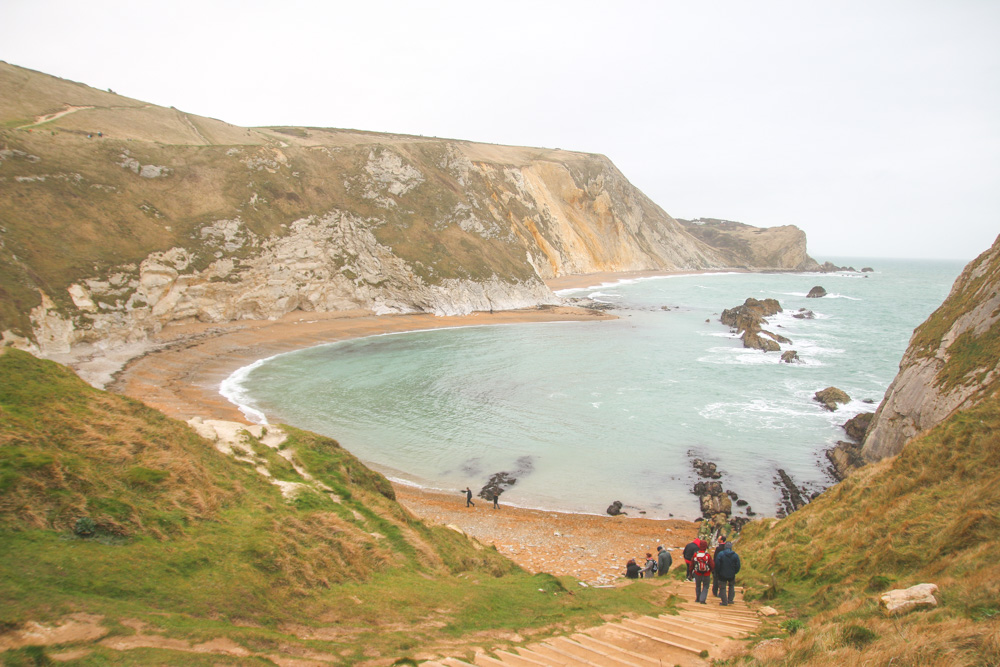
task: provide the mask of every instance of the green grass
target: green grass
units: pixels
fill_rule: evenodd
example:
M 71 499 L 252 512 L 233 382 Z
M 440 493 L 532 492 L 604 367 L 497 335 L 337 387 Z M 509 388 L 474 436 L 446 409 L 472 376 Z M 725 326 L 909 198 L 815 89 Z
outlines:
M 610 590 L 577 587 L 575 580 L 527 574 L 496 551 L 447 528 L 427 526 L 395 503 L 392 486 L 329 438 L 290 427 L 282 448 L 312 477 L 331 488 L 339 499 L 315 486 L 288 500 L 250 466 L 224 456 L 185 425 L 134 401 L 93 389 L 62 366 L 9 348 L 0 354 L 0 571 L 0 628 L 17 628 L 30 621 L 55 623 L 72 613 L 97 614 L 112 635 L 133 635 L 136 620 L 146 625 L 149 633 L 196 643 L 226 637 L 255 654 L 249 661 L 191 656 L 191 664 L 266 664 L 266 654 L 309 651 L 340 656 L 347 664 L 377 655 L 399 657 L 439 647 L 444 654 L 511 641 L 513 635 L 537 638 L 595 624 L 604 616 L 669 611 L 673 605 L 650 586 Z M 89 664 L 155 664 L 188 662 L 189 654 L 161 649 L 136 649 L 123 654 L 87 643 Z M 305 481 L 278 452 L 248 435 L 246 439 L 260 465 L 296 481 Z M 45 658 L 55 648 L 0 653 L 9 664 Z

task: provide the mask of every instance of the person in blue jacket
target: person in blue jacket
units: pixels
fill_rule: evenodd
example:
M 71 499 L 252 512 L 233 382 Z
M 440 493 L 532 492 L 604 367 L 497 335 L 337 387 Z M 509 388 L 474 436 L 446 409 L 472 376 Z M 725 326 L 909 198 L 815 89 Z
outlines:
M 732 543 L 726 543 L 724 548 L 715 559 L 715 573 L 719 580 L 719 591 L 721 599 L 720 606 L 727 606 L 734 603 L 735 578 L 741 567 L 740 556 L 732 548 Z

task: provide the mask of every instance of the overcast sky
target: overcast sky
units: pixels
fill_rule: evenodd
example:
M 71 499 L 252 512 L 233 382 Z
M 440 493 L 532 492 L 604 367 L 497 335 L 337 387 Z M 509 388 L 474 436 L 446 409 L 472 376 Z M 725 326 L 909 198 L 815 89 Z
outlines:
M 847 256 L 972 258 L 988 248 L 1000 232 L 1000 4 L 997 0 L 675 1 L 650 2 L 417 0 L 191 2 L 0 0 L 0 60 L 147 101 L 247 126 L 296 125 L 353 128 L 595 152 L 608 155 L 632 182 L 676 218 L 718 217 L 764 226 L 794 224 L 807 231 L 810 254 L 820 260 Z

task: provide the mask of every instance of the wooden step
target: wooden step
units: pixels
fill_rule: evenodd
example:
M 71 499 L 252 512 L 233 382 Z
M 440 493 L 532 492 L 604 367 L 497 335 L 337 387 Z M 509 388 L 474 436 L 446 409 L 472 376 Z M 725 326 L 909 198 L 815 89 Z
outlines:
M 617 652 L 625 655 L 642 665 L 652 665 L 659 667 L 661 661 L 616 645 L 590 636 L 585 634 L 575 634 L 570 637 L 583 645 L 593 645 L 601 648 L 607 651 L 613 655 Z
M 549 640 L 553 643 L 576 655 L 591 656 L 597 656 L 596 661 L 605 666 L 612 664 L 617 666 L 632 667 L 642 667 L 636 663 L 626 659 L 619 651 L 617 655 L 612 654 L 606 649 L 602 650 L 591 646 L 587 646 L 567 637 L 559 637 Z
M 654 642 L 699 655 L 703 649 L 694 647 L 686 644 L 653 636 L 645 631 L 631 627 L 623 622 L 619 627 L 631 633 L 641 636 Z
M 538 662 L 534 659 L 514 653 L 499 650 L 495 652 L 503 664 L 512 667 L 547 667 L 547 663 L 543 662 Z
M 542 654 L 552 655 L 557 659 L 565 661 L 566 664 L 570 665 L 586 667 L 607 667 L 606 662 L 596 662 L 591 658 L 596 657 L 600 660 L 599 656 L 582 657 L 571 652 L 549 641 L 532 645 L 532 649 Z
M 505 663 L 501 661 L 483 653 L 476 653 L 473 663 L 479 667 L 497 667 L 505 665 Z
M 667 627 L 656 619 L 647 617 L 637 619 L 631 619 L 629 622 L 647 630 L 667 635 L 666 639 L 673 641 L 678 641 L 686 645 L 699 648 L 699 650 L 706 650 L 714 646 L 719 636 L 709 638 L 692 636 L 693 633 L 685 633 L 683 629 Z
M 470 663 L 466 662 L 453 658 L 445 658 L 440 661 L 443 666 L 448 667 L 475 667 Z
M 540 645 L 536 644 L 529 647 L 522 647 L 517 649 L 518 656 L 525 657 L 539 664 L 549 667 L 573 667 L 573 664 L 567 659 L 557 654 L 552 654 L 545 651 Z
M 728 628 L 737 631 L 749 632 L 755 630 L 759 627 L 758 623 L 739 621 L 700 612 L 692 612 L 685 615 L 687 619 L 698 622 L 702 624 L 706 624 L 721 628 Z
M 686 622 L 678 622 L 674 620 L 682 617 L 662 615 L 658 617 L 643 617 L 658 624 L 662 624 L 664 628 L 672 629 L 671 631 L 679 633 L 686 636 L 688 633 L 699 636 L 703 639 L 714 642 L 718 640 L 719 636 L 718 632 L 694 623 Z

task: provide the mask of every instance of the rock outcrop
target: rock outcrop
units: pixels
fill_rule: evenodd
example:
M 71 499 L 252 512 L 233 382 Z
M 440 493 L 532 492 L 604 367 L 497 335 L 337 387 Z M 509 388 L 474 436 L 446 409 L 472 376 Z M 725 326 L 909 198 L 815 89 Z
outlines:
M 745 348 L 766 351 L 780 351 L 780 343 L 787 344 L 792 343 L 788 338 L 763 329 L 763 325 L 767 323 L 766 318 L 783 311 L 778 301 L 772 298 L 761 301 L 751 297 L 746 299 L 743 305 L 724 310 L 719 318 L 721 322 L 740 334 Z
M 870 463 L 899 453 L 909 439 L 933 427 L 958 410 L 968 409 L 1000 388 L 1000 236 L 991 248 L 967 265 L 954 284 L 944 303 L 922 324 L 915 330 L 900 364 L 900 370 L 890 386 L 868 429 L 862 450 L 863 458 Z
M 678 220 L 690 234 L 717 250 L 731 266 L 760 270 L 768 266 L 774 270 L 819 271 L 822 267 L 806 253 L 806 235 L 798 228 L 790 225 L 763 229 L 739 222 L 709 218 L 700 218 L 695 220 Z
M 806 294 L 807 298 L 819 298 L 823 297 L 827 295 L 827 291 L 821 286 L 815 286 L 811 288 L 807 295 Z
M 813 400 L 820 402 L 828 411 L 836 411 L 839 404 L 851 402 L 848 394 L 842 390 L 831 386 L 819 391 L 814 394 Z

